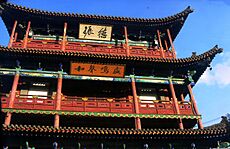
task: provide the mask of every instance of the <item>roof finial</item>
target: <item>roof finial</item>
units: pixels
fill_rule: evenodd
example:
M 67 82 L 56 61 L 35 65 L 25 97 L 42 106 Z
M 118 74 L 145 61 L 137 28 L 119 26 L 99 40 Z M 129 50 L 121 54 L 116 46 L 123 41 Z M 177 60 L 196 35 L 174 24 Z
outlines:
M 194 10 L 195 9 L 191 8 L 191 6 L 189 6 L 185 9 L 190 12 L 194 12 Z

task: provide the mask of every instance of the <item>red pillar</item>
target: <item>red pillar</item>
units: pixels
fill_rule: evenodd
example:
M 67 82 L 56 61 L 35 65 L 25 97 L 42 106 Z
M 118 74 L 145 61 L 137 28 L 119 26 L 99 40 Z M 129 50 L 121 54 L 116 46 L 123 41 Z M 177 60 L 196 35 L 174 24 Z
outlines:
M 181 95 L 181 101 L 184 102 L 185 101 L 183 93 L 181 93 L 180 97 Z
M 169 49 L 168 46 L 167 42 L 168 41 L 164 40 L 165 46 L 167 51 Z
M 129 46 L 128 37 L 127 28 L 128 27 L 124 26 L 125 37 L 126 47 L 126 55 L 129 56 L 130 55 Z
M 64 28 L 63 37 L 61 49 L 62 50 L 64 51 L 65 49 L 66 37 L 67 27 L 67 23 L 65 21 L 64 26 Z
M 23 43 L 23 48 L 26 48 L 27 47 L 28 37 L 30 29 L 31 22 L 29 21 L 28 23 L 26 32 Z
M 18 33 L 16 31 L 14 37 L 14 42 L 18 41 L 17 40 Z
M 193 94 L 192 89 L 190 84 L 187 85 L 188 88 L 190 99 L 192 103 L 196 114 L 199 115 L 199 112 L 197 106 L 196 101 Z M 201 119 L 198 119 L 198 126 L 201 130 L 202 129 L 204 128 L 202 123 Z
M 138 114 L 140 113 L 139 108 L 139 104 L 136 90 L 136 86 L 134 77 L 131 77 L 132 88 L 134 103 L 135 109 L 135 113 Z M 135 118 L 135 125 L 136 129 L 141 129 L 141 122 L 139 117 L 137 118 Z
M 15 98 L 16 94 L 17 87 L 18 85 L 19 78 L 19 74 L 17 71 L 16 74 L 15 74 L 13 83 L 9 98 L 9 106 L 8 104 L 9 108 L 13 108 Z M 10 125 L 12 113 L 8 112 L 5 118 L 5 120 L 4 124 L 6 125 Z
M 12 47 L 12 44 L 14 40 L 14 36 L 17 25 L 17 20 L 15 20 L 11 34 L 9 43 L 8 44 L 8 48 Z
M 176 96 L 173 84 L 171 79 L 169 79 L 169 85 L 172 97 L 174 106 L 175 106 L 176 111 L 176 115 L 177 113 L 179 116 L 180 112 L 177 99 Z M 179 120 L 179 127 L 180 129 L 184 129 L 181 117 Z
M 170 31 L 171 30 L 167 29 L 167 32 L 171 46 L 173 54 L 173 57 L 176 58 L 176 54 L 174 45 L 171 37 Z
M 58 80 L 57 85 L 56 100 L 56 109 L 57 111 L 61 109 L 61 104 L 62 92 L 61 94 L 62 90 L 62 74 L 59 74 L 58 78 L 57 82 Z M 57 128 L 59 127 L 60 117 L 58 114 L 55 114 L 54 123 L 54 127 Z
M 158 30 L 157 29 L 158 42 L 159 40 L 160 48 L 161 55 L 164 59 L 165 57 L 163 49 L 162 43 L 160 35 L 160 31 Z

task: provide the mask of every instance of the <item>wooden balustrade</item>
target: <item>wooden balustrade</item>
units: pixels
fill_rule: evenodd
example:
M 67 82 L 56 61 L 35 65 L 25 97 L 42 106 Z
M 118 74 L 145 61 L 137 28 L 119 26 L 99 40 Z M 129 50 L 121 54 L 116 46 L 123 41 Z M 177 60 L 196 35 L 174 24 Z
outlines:
M 122 55 L 126 55 L 126 51 L 122 46 L 118 46 L 111 44 L 88 43 L 82 42 L 67 42 L 65 46 L 65 51 L 68 52 L 78 51 L 79 52 L 95 53 L 110 54 Z M 29 39 L 27 44 L 27 48 L 42 49 L 56 50 L 60 50 L 61 44 L 59 41 L 53 40 L 33 40 Z M 133 56 L 137 56 L 154 57 L 158 58 L 161 57 L 161 51 L 158 49 L 144 47 L 138 46 L 130 46 L 130 55 Z M 23 46 L 23 41 L 17 41 L 19 42 L 14 42 L 12 43 L 12 47 L 18 48 L 22 48 Z M 165 58 L 173 58 L 173 53 L 170 51 L 163 51 Z
M 131 99 L 123 98 L 111 98 L 87 97 L 69 96 L 65 96 L 61 102 L 61 110 L 63 111 L 86 112 L 97 112 L 120 113 L 130 113 L 128 114 L 134 113 L 134 107 L 132 101 L 129 100 Z M 33 98 L 28 98 L 28 95 L 21 95 L 17 97 L 16 96 L 14 103 L 14 107 L 12 107 L 16 109 L 37 110 L 55 110 L 56 101 L 49 96 L 45 99 L 41 99 L 45 97 L 46 96 L 33 96 Z M 176 114 L 176 112 L 171 101 L 155 101 L 152 103 L 139 103 L 140 114 Z M 179 114 L 188 115 L 194 115 L 193 108 L 191 103 L 186 101 L 184 102 L 179 102 L 179 108 L 181 113 Z M 3 109 L 8 107 L 9 99 L 10 98 L 4 95 L 1 97 L 2 107 Z

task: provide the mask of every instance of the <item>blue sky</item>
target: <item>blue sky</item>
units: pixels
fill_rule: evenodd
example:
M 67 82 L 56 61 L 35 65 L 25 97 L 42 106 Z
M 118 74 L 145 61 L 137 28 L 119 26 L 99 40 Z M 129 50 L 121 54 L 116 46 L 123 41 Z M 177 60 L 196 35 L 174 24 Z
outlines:
M 204 125 L 208 125 L 212 123 L 204 123 L 217 118 L 230 112 L 230 99 L 228 94 L 230 90 L 230 22 L 230 0 L 172 0 L 118 0 L 114 1 L 104 0 L 98 0 L 94 1 L 90 0 L 48 0 L 9 0 L 9 2 L 28 7 L 52 11 L 56 11 L 93 14 L 133 17 L 154 18 L 158 18 L 168 16 L 183 11 L 188 5 L 195 9 L 195 10 L 188 18 L 184 26 L 174 42 L 178 57 L 189 57 L 194 50 L 199 54 L 200 54 L 210 49 L 217 44 L 224 49 L 224 53 L 217 56 L 212 63 L 212 71 L 206 71 L 194 88 L 194 92 L 200 113 L 203 115 L 203 119 Z M 7 45 L 9 38 L 2 20 L 0 18 L 0 45 Z M 220 119 L 216 121 L 211 121 L 214 123 L 219 121 Z

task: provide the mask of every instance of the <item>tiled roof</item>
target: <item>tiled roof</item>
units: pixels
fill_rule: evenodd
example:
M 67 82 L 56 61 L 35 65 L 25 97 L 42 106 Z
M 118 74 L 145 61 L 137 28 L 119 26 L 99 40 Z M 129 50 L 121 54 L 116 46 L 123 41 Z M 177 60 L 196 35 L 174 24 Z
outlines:
M 110 20 L 119 21 L 138 22 L 155 23 L 159 23 L 159 24 L 167 22 L 172 22 L 178 19 L 180 19 L 187 16 L 189 13 L 193 12 L 193 9 L 189 8 L 191 7 L 188 7 L 183 11 L 174 15 L 168 17 L 160 18 L 146 19 L 148 18 L 139 18 L 123 17 L 111 16 L 93 15 L 84 14 L 72 13 L 54 12 L 41 10 L 28 8 L 21 6 L 16 5 L 11 3 L 3 3 L 0 5 L 4 8 L 9 8 L 13 10 L 24 11 L 22 12 L 30 13 L 34 14 L 51 16 L 66 17 L 70 17 L 75 18 L 75 17 L 79 18 L 96 19 Z
M 220 136 L 224 136 L 229 135 L 229 128 L 219 127 L 221 128 L 207 129 L 186 129 L 182 130 L 178 129 L 143 129 L 139 130 L 130 128 L 95 128 L 75 127 L 63 127 L 55 128 L 51 126 L 47 126 L 23 125 L 16 125 L 12 124 L 8 126 L 4 125 L 3 126 L 3 132 L 26 133 L 30 133 L 37 134 L 35 133 L 52 134 L 63 134 L 82 135 L 95 135 L 110 136 L 115 135 L 119 137 L 120 136 L 141 136 L 145 137 L 156 136 L 173 136 L 178 137 L 182 136 L 189 137 L 200 137 L 205 138 L 211 136 L 216 137 L 220 135 Z

